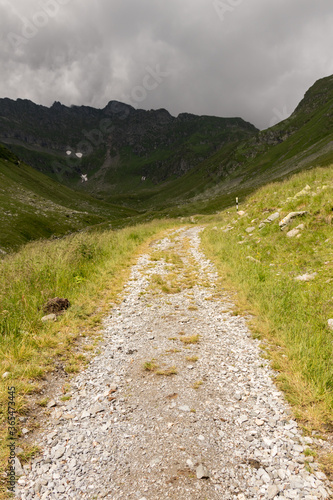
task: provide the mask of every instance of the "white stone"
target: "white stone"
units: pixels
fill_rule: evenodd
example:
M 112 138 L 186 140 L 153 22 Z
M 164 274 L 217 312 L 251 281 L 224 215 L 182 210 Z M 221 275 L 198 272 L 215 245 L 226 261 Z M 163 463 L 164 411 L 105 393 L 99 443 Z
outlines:
M 267 218 L 267 219 L 263 222 L 268 223 L 272 222 L 276 220 L 280 217 L 280 213 L 278 212 L 276 212 L 272 214 L 268 217 Z
M 286 236 L 290 238 L 293 237 L 297 236 L 299 234 L 299 230 L 295 228 L 296 229 L 293 229 L 286 233 Z
M 57 318 L 56 314 L 50 314 L 48 315 L 47 315 L 41 318 L 41 320 L 42 322 L 55 321 L 57 320 Z
M 275 485 L 271 485 L 268 487 L 267 494 L 267 499 L 271 500 L 273 499 L 277 496 L 279 492 L 279 488 Z
M 180 406 L 179 409 L 180 411 L 185 412 L 190 412 L 190 407 L 186 405 L 182 405 L 184 406 Z
M 201 464 L 197 467 L 196 472 L 196 474 L 198 479 L 206 479 L 210 477 L 210 475 L 207 468 L 202 464 Z
M 315 279 L 318 273 L 316 272 L 315 272 L 311 274 L 307 273 L 296 277 L 294 279 L 298 281 L 302 281 L 306 282 Z

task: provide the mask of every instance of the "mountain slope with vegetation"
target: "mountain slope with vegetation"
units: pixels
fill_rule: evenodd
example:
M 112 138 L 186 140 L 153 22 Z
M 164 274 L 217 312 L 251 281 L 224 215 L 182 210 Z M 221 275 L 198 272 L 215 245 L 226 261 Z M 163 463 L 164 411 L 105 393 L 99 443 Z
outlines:
M 287 180 L 272 183 L 258 190 L 242 202 L 238 215 L 235 208 L 225 210 L 213 215 L 204 215 L 178 220 L 160 221 L 116 231 L 107 230 L 71 235 L 59 240 L 30 243 L 18 252 L 0 261 L 0 358 L 1 374 L 6 376 L 0 378 L 0 400 L 5 405 L 8 383 L 15 384 L 18 415 L 28 420 L 17 425 L 28 427 L 33 432 L 37 408 L 47 407 L 48 399 L 40 391 L 49 384 L 51 371 L 69 381 L 70 376 L 84 367 L 99 344 L 98 336 L 103 316 L 110 310 L 110 301 L 116 301 L 128 274 L 129 267 L 136 255 L 148 252 L 150 241 L 165 236 L 165 230 L 194 225 L 207 226 L 202 236 L 202 249 L 217 265 L 224 289 L 236 292 L 232 298 L 238 304 L 232 315 L 251 313 L 254 336 L 260 338 L 277 374 L 276 381 L 285 392 L 307 436 L 330 440 L 333 421 L 333 362 L 332 353 L 333 331 L 328 320 L 333 317 L 332 285 L 333 255 L 332 251 L 333 191 L 333 166 L 317 168 L 291 176 Z M 68 297 L 70 308 L 54 322 L 41 322 L 43 303 L 56 296 Z M 7 457 L 5 415 L 1 415 L 0 470 L 4 471 Z M 24 438 L 19 441 L 21 449 L 19 458 L 23 464 L 39 451 Z M 293 211 L 305 212 L 282 230 L 278 222 Z M 333 471 L 333 457 L 328 455 L 319 457 L 328 478 Z M 317 450 L 314 444 L 307 448 L 308 457 L 316 456 Z
M 276 179 L 281 179 L 291 173 L 321 165 L 330 165 L 333 160 L 333 76 L 318 80 L 307 92 L 304 98 L 289 118 L 271 128 L 260 132 L 246 141 L 241 141 L 235 144 L 227 145 L 186 174 L 176 182 L 171 182 L 158 191 L 147 193 L 146 202 L 147 207 L 158 206 L 164 202 L 164 206 L 181 205 L 186 201 L 185 213 L 205 213 L 213 212 L 234 203 L 235 196 L 244 197 L 257 188 Z M 171 212 L 174 216 L 177 212 L 172 208 Z M 140 193 L 141 200 L 144 193 Z
M 98 192 L 100 180 L 97 176 L 93 194 L 115 201 L 114 205 L 85 194 L 77 180 L 80 173 L 80 159 L 76 158 L 75 175 L 65 170 L 65 182 L 81 188 L 75 191 L 38 171 L 25 164 L 6 147 L 0 147 L 0 199 L 1 215 L 0 248 L 5 251 L 18 248 L 28 241 L 53 236 L 66 236 L 59 239 L 33 242 L 0 260 L 0 400 L 5 407 L 8 383 L 17 387 L 17 414 L 34 427 L 36 406 L 43 408 L 48 400 L 39 392 L 53 372 L 68 378 L 84 367 L 98 343 L 101 320 L 110 308 L 110 300 L 116 302 L 128 275 L 129 265 L 139 253 L 146 252 L 153 238 L 164 236 L 166 230 L 197 224 L 207 226 L 202 234 L 202 247 L 217 266 L 225 288 L 234 291 L 239 307 L 233 314 L 251 313 L 254 336 L 260 338 L 276 372 L 276 381 L 285 393 L 306 434 L 330 441 L 333 427 L 333 331 L 328 320 L 333 319 L 332 280 L 333 164 L 332 136 L 333 78 L 328 77 L 319 81 L 310 89 L 289 119 L 265 131 L 239 130 L 225 141 L 206 149 L 207 157 L 176 178 L 161 176 L 149 185 L 131 175 L 131 168 L 137 176 L 146 165 L 144 153 L 123 149 L 119 165 L 126 165 L 124 180 L 111 191 Z M 55 153 L 49 143 L 35 145 L 41 128 L 35 130 L 34 145 L 11 137 L 11 147 L 40 162 L 40 171 L 53 163 Z M 70 308 L 54 322 L 41 322 L 43 304 L 56 296 L 69 298 Z M 8 451 L 6 445 L 6 413 L 1 417 L 0 471 L 4 473 Z M 22 464 L 39 451 L 22 438 L 20 457 Z M 328 476 L 333 470 L 333 456 L 320 458 Z M 290 212 L 301 212 L 283 230 L 279 224 Z M 154 154 L 166 161 L 160 174 L 170 158 L 157 148 Z M 194 143 L 197 153 L 206 140 L 196 137 Z M 105 150 L 92 153 L 98 166 Z M 165 218 L 146 224 L 137 223 L 148 218 Z M 315 456 L 317 451 L 314 444 L 307 451 L 309 457 Z M 119 231 L 110 231 L 110 226 L 117 228 L 124 224 L 131 226 Z M 240 213 L 234 206 L 235 195 L 240 198 Z M 114 168 L 113 182 L 122 170 Z M 109 175 L 109 164 L 104 164 L 105 176 Z M 159 119 L 170 120 L 163 110 Z M 92 225 L 89 231 L 68 235 L 82 230 Z M 118 102 L 118 112 L 125 112 Z M 31 125 L 26 121 L 26 134 Z M 217 124 L 212 118 L 211 129 Z M 160 130 L 157 135 L 164 140 Z
M 92 198 L 86 194 L 76 192 L 56 182 L 20 161 L 16 156 L 0 144 L 0 205 L 1 209 L 0 220 L 1 229 L 0 234 L 0 251 L 2 255 L 11 250 L 16 249 L 23 244 L 33 239 L 46 238 L 53 236 L 60 236 L 98 224 L 108 223 L 116 227 L 124 223 L 125 219 L 137 215 L 136 211 L 122 207 L 114 206 Z
M 25 161 L 40 171 L 71 187 L 88 192 L 99 198 L 109 199 L 115 194 L 139 191 L 147 187 L 151 188 L 168 180 L 179 178 L 226 144 L 234 143 L 255 135 L 258 131 L 254 126 L 239 118 L 223 118 L 195 115 L 184 113 L 175 118 L 164 109 L 147 111 L 135 109 L 127 105 L 112 100 L 103 110 L 82 106 L 67 107 L 55 102 L 51 108 L 40 106 L 26 100 L 0 99 L 0 141 L 6 144 Z M 87 175 L 89 182 L 81 183 L 81 174 Z

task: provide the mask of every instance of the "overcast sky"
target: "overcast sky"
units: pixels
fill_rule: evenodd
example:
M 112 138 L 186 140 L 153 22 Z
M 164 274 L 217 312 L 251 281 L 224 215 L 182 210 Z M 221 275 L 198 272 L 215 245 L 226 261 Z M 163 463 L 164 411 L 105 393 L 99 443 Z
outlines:
M 319 78 L 333 74 L 333 0 L 0 0 L 0 97 L 26 98 L 49 107 L 55 100 L 67 105 L 76 104 L 103 107 L 111 100 L 119 100 L 144 109 L 166 108 L 174 115 L 183 112 L 221 116 L 240 116 L 261 128 L 265 128 L 289 116 L 310 86 Z

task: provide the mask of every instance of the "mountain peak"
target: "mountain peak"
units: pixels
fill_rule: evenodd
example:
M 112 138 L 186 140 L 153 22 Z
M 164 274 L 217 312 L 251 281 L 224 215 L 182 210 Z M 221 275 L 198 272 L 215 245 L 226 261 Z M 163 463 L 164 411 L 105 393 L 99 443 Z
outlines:
M 105 108 L 102 110 L 104 111 L 108 114 L 115 114 L 113 115 L 125 114 L 127 115 L 135 110 L 135 108 L 129 105 L 115 100 L 110 100 L 112 101 L 109 101 Z

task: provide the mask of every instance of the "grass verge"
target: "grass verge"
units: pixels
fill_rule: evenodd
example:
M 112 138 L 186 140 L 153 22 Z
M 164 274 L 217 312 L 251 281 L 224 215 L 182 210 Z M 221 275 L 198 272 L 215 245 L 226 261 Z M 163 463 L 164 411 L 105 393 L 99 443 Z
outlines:
M 75 353 L 75 345 L 82 336 L 93 336 L 97 342 L 101 321 L 111 307 L 111 303 L 116 301 L 137 254 L 142 252 L 153 236 L 175 226 L 175 221 L 157 221 L 151 223 L 124 229 L 116 232 L 110 231 L 91 233 L 82 233 L 59 240 L 35 242 L 26 246 L 16 254 L 7 257 L 0 261 L 0 403 L 1 407 L 0 422 L 0 476 L 2 483 L 2 494 L 5 495 L 5 476 L 8 454 L 7 407 L 8 399 L 7 386 L 14 386 L 16 391 L 16 420 L 18 436 L 20 434 L 19 421 L 18 417 L 29 414 L 28 396 L 33 393 L 38 394 L 40 383 L 59 363 L 67 373 L 77 373 L 87 362 L 86 356 Z M 64 314 L 58 317 L 56 322 L 44 323 L 40 320 L 43 315 L 42 306 L 47 300 L 54 297 L 69 298 L 71 306 Z
M 237 290 L 239 299 L 256 314 L 252 326 L 256 335 L 264 341 L 274 369 L 279 373 L 276 380 L 294 409 L 296 417 L 311 425 L 333 430 L 333 331 L 329 328 L 328 320 L 333 317 L 333 236 L 332 231 L 333 209 L 333 166 L 325 168 L 318 168 L 295 175 L 284 181 L 265 186 L 249 197 L 241 208 L 246 213 L 239 215 L 230 210 L 222 212 L 210 220 L 210 224 L 203 234 L 202 243 L 206 254 L 215 262 L 227 286 Z M 303 217 L 295 218 L 284 231 L 279 226 L 279 221 L 292 211 L 307 211 Z M 272 222 L 262 222 L 277 211 L 280 216 Z M 311 275 L 311 279 L 303 281 L 295 278 L 306 274 Z M 292 228 L 299 231 L 295 236 L 286 235 Z

